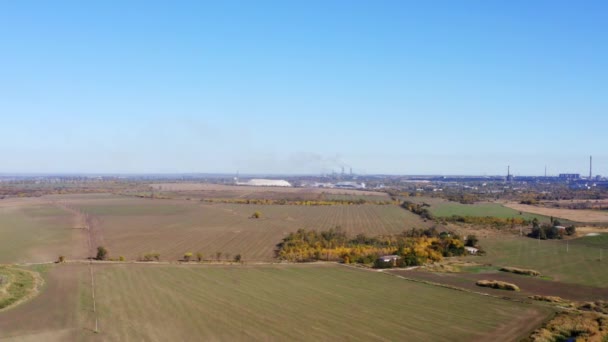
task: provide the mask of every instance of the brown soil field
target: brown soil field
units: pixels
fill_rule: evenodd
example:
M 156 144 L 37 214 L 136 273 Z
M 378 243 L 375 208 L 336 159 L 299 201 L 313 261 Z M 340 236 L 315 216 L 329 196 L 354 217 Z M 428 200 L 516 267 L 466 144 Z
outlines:
M 273 259 L 275 246 L 286 234 L 301 228 L 323 230 L 339 226 L 352 236 L 362 232 L 371 235 L 399 233 L 406 229 L 428 227 L 432 222 L 425 222 L 415 215 L 397 206 L 391 205 L 284 206 L 278 205 L 212 204 L 196 201 L 152 199 L 101 195 L 85 197 L 64 196 L 56 202 L 87 215 L 90 223 L 94 247 L 101 245 L 107 247 L 112 258 L 123 256 L 130 261 L 152 252 L 160 253 L 162 260 L 177 261 L 187 252 L 202 252 L 207 260 L 213 258 L 216 252 L 222 252 L 224 258 L 241 254 L 244 260 L 269 261 Z M 249 218 L 256 210 L 262 213 L 262 219 Z
M 506 296 L 512 298 L 525 299 L 531 295 L 557 296 L 568 300 L 579 301 L 608 300 L 608 288 L 599 288 L 574 284 L 556 282 L 535 277 L 519 275 L 502 272 L 476 273 L 440 273 L 424 271 L 411 271 L 396 270 L 388 272 L 410 278 L 454 286 L 477 292 L 500 296 Z M 488 288 L 484 288 L 480 287 L 475 284 L 477 280 L 496 280 L 511 283 L 520 287 L 521 291 L 517 292 Z
M 553 216 L 553 217 L 566 219 L 571 221 L 587 223 L 608 223 L 608 211 L 577 210 L 572 209 L 549 208 L 513 203 L 505 203 L 504 205 L 515 210 L 525 212 L 547 216 Z
M 0 200 L 0 263 L 11 263 L 46 262 L 56 260 L 60 254 L 70 258 L 83 258 L 87 256 L 86 235 L 79 224 L 74 220 L 73 216 L 46 198 L 25 198 L 21 199 Z
M 80 327 L 91 326 L 90 297 L 83 295 L 83 291 L 91 286 L 85 281 L 90 280 L 88 270 L 84 265 L 61 265 L 61 267 L 52 267 L 42 272 L 45 279 L 45 283 L 40 294 L 29 301 L 0 314 L 0 340 L 15 341 L 54 341 L 81 340 L 83 335 L 86 331 Z

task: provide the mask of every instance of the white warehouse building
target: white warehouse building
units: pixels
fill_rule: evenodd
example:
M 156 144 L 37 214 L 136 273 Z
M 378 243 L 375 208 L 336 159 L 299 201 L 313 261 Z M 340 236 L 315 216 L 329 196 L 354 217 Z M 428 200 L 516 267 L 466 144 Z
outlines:
M 252 179 L 248 181 L 243 183 L 237 183 L 238 185 L 257 186 L 279 187 L 293 187 L 290 183 L 285 180 L 262 179 L 261 179 Z

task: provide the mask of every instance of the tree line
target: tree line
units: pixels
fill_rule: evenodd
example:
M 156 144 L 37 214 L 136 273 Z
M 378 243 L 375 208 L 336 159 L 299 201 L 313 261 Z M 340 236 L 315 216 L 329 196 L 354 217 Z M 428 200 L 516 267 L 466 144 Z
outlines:
M 205 259 L 203 252 L 192 253 L 194 252 L 187 252 L 177 261 L 185 262 L 196 261 L 200 262 L 207 261 L 227 261 L 242 262 L 243 258 L 241 254 L 237 254 L 231 259 L 231 253 L 223 253 L 218 251 L 213 255 L 215 259 Z M 109 258 L 109 251 L 103 246 L 98 246 L 96 255 L 93 259 L 98 260 L 125 261 L 125 257 L 121 256 L 117 259 L 113 259 Z M 154 252 L 144 254 L 138 258 L 138 261 L 150 262 L 153 261 L 160 261 L 160 253 Z M 65 261 L 65 257 L 61 254 L 58 259 L 60 263 Z
M 551 224 L 544 224 L 540 225 L 538 219 L 534 218 L 532 221 L 532 229 L 528 236 L 534 238 L 543 240 L 552 239 L 562 239 L 566 236 L 570 236 L 576 234 L 576 229 L 574 225 L 569 226 L 564 228 L 561 227 L 561 222 L 558 220 L 551 217 Z
M 398 234 L 369 237 L 364 234 L 359 234 L 350 239 L 341 228 L 337 227 L 325 231 L 321 231 L 301 229 L 288 235 L 277 245 L 276 254 L 278 259 L 296 262 L 305 262 L 322 260 L 349 263 L 374 264 L 379 267 L 378 258 L 384 255 L 398 255 L 397 266 L 413 266 L 442 260 L 443 257 L 458 256 L 465 254 L 465 242 L 456 234 L 449 232 L 439 232 L 435 228 L 421 229 L 412 229 Z
M 217 199 L 208 198 L 200 200 L 203 202 L 210 203 L 237 204 L 271 205 L 284 205 L 307 206 L 322 206 L 345 205 L 361 205 L 365 204 L 386 205 L 394 204 L 394 202 L 389 200 L 376 201 L 372 201 L 360 198 L 358 199 L 340 199 L 318 200 L 298 200 L 276 199 L 244 199 L 240 198 L 230 199 Z

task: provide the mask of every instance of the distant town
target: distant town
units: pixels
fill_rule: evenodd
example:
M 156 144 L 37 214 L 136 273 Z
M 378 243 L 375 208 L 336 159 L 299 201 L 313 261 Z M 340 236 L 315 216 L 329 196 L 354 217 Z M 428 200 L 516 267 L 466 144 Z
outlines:
M 592 161 L 590 156 L 588 176 L 577 173 L 560 173 L 556 175 L 532 176 L 516 176 L 511 173 L 511 168 L 507 166 L 505 175 L 482 176 L 400 175 L 364 175 L 355 173 L 351 167 L 348 173 L 343 166 L 339 172 L 317 175 L 270 175 L 236 174 L 209 174 L 201 173 L 171 174 L 0 174 L 0 196 L 15 195 L 16 188 L 21 194 L 28 189 L 27 184 L 31 185 L 31 191 L 44 194 L 50 191 L 67 192 L 77 184 L 97 185 L 96 190 L 100 190 L 110 184 L 117 183 L 182 182 L 196 182 L 229 185 L 260 187 L 278 187 L 348 189 L 390 192 L 410 192 L 414 194 L 447 197 L 454 193 L 467 193 L 475 195 L 479 198 L 493 199 L 513 197 L 508 195 L 535 194 L 545 199 L 586 198 L 600 198 L 600 194 L 608 191 L 608 178 L 593 174 Z M 552 198 L 555 193 L 566 194 Z

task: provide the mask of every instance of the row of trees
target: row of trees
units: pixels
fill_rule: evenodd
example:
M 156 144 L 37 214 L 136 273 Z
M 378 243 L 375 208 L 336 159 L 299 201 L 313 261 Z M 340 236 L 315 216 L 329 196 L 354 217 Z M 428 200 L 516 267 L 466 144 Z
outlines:
M 374 263 L 381 255 L 398 255 L 404 266 L 421 265 L 429 262 L 440 261 L 443 257 L 465 255 L 464 242 L 458 235 L 447 232 L 440 233 L 435 228 L 405 231 L 400 234 L 369 237 L 363 234 L 359 234 L 353 238 L 348 238 L 344 231 L 338 228 L 325 231 L 321 231 L 300 229 L 284 238 L 282 242 L 277 245 L 276 255 L 279 259 L 298 262 L 315 261 L 319 260 L 336 261 L 347 263 L 361 263 L 365 264 Z
M 183 257 L 180 261 L 190 262 L 195 260 L 199 262 L 204 261 L 204 257 L 203 253 L 199 252 L 195 253 L 191 252 L 185 252 Z M 233 259 L 230 259 L 231 255 L 230 253 L 215 252 L 215 260 L 220 261 L 223 255 L 225 258 L 225 260 L 232 260 L 235 262 L 242 262 L 242 254 L 236 254 Z M 147 253 L 143 255 L 138 259 L 141 261 L 160 261 L 160 254 L 155 252 Z M 108 260 L 108 251 L 104 246 L 99 246 L 97 249 L 96 260 Z M 57 262 L 64 262 L 64 256 L 60 256 Z M 123 261 L 126 259 L 123 256 L 119 257 L 119 261 Z
M 208 198 L 200 200 L 203 202 L 212 203 L 244 204 L 267 205 L 287 205 L 310 206 L 321 206 L 344 205 L 361 205 L 365 204 L 388 205 L 395 203 L 387 200 L 371 201 L 364 199 L 337 199 L 315 200 L 299 200 L 277 199 L 243 199 L 239 198 L 229 199 L 216 199 Z
M 408 201 L 404 201 L 401 205 L 404 209 L 409 210 L 409 211 L 418 215 L 422 218 L 432 220 L 433 216 L 429 209 L 430 205 L 426 203 L 424 203 L 420 204 Z
M 201 252 L 197 252 L 195 256 L 192 252 L 186 252 L 183 257 L 184 258 L 180 261 L 189 262 L 195 260 L 199 262 L 205 261 L 204 260 L 204 256 Z M 242 255 L 240 254 L 236 254 L 232 260 L 235 262 L 241 262 L 242 260 Z M 220 261 L 222 256 L 222 252 L 216 252 L 215 255 L 215 259 L 216 261 Z M 224 254 L 225 260 L 230 260 L 231 255 L 230 253 L 226 253 Z M 196 259 L 193 258 L 196 257 Z

